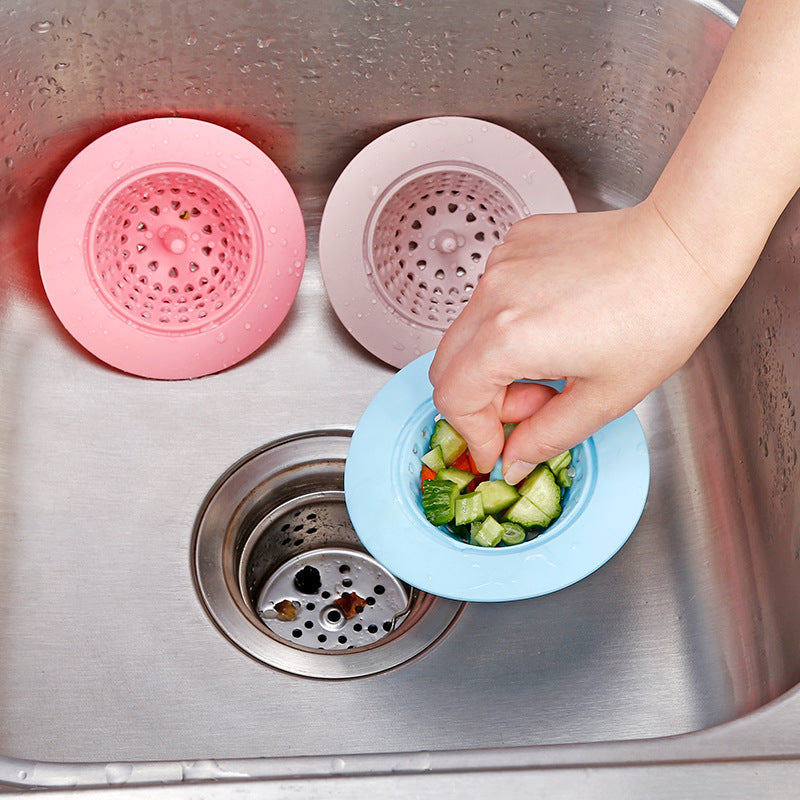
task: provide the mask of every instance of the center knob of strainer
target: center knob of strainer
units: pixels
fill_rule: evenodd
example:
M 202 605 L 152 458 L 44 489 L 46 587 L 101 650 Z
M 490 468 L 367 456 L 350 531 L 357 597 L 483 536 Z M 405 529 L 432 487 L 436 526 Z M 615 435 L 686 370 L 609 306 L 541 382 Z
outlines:
M 165 248 L 174 254 L 181 254 L 185 252 L 187 248 L 187 236 L 181 229 L 170 226 L 163 226 L 158 232 L 159 237 Z
M 453 253 L 465 244 L 465 238 L 448 229 L 440 231 L 430 242 L 431 249 L 437 250 L 442 253 L 449 254 Z

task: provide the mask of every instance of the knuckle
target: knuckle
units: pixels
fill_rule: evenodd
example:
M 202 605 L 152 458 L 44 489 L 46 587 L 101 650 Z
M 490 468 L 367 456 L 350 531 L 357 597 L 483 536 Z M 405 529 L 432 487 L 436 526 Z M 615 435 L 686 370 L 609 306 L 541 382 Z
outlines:
M 485 330 L 483 331 L 484 341 L 493 342 L 495 346 L 504 350 L 508 347 L 514 348 L 519 341 L 520 329 L 523 321 L 522 316 L 518 310 L 512 307 L 503 307 L 484 323 Z M 502 359 L 494 359 L 491 364 L 496 367 L 502 367 Z
M 432 396 L 435 407 L 446 417 L 454 416 L 453 410 L 453 405 L 451 401 L 451 395 L 446 384 L 439 384 L 434 387 Z

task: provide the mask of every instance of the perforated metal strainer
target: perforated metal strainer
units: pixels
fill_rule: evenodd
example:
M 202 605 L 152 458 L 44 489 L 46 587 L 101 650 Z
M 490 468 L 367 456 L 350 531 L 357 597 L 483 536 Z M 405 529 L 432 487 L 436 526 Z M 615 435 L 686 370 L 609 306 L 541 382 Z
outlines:
M 39 236 L 40 269 L 49 300 L 64 325 L 81 344 L 105 362 L 127 372 L 153 378 L 190 378 L 219 371 L 245 358 L 266 341 L 287 314 L 296 294 L 305 264 L 305 232 L 299 206 L 286 179 L 271 160 L 253 144 L 229 130 L 197 120 L 169 118 L 139 122 L 114 130 L 89 145 L 68 165 L 55 184 L 44 209 Z
M 326 290 L 336 313 L 352 335 L 371 352 L 389 364 L 400 367 L 434 347 L 470 297 L 484 269 L 486 257 L 515 221 L 529 214 L 576 211 L 563 180 L 542 153 L 519 136 L 496 125 L 479 120 L 460 117 L 439 117 L 405 124 L 374 140 L 351 161 L 333 188 L 324 211 L 320 234 L 320 259 Z

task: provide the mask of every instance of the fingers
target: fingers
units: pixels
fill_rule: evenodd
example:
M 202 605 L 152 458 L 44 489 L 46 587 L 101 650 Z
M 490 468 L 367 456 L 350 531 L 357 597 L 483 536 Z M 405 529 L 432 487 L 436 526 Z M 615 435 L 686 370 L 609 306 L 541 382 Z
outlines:
M 567 386 L 563 392 L 554 395 L 530 416 L 519 423 L 508 437 L 503 454 L 503 474 L 508 483 L 515 484 L 524 478 L 536 465 L 577 445 L 612 420 L 618 414 L 603 402 L 601 397 L 588 382 L 577 381 Z
M 522 382 L 517 382 L 510 385 L 506 391 L 500 415 L 503 422 L 518 423 L 523 421 L 537 412 L 558 393 L 556 389 L 548 385 L 536 383 Z
M 438 345 L 429 373 L 431 382 L 435 387 L 442 379 L 445 371 L 450 363 L 459 353 L 475 351 L 475 341 L 479 341 L 477 334 L 484 322 L 484 313 L 479 301 L 474 295 L 451 324 Z
M 504 441 L 501 412 L 508 385 L 516 378 L 507 360 L 499 357 L 496 339 L 484 322 L 482 307 L 470 301 L 440 342 L 429 373 L 434 390 L 433 397 L 435 406 L 466 440 L 477 467 L 487 473 L 493 468 L 503 449 Z
M 483 380 L 478 368 L 464 370 L 456 358 L 449 366 L 440 382 L 434 389 L 433 398 L 435 406 L 466 440 L 471 454 L 479 470 L 489 473 L 503 450 L 505 439 L 499 410 L 506 387 Z

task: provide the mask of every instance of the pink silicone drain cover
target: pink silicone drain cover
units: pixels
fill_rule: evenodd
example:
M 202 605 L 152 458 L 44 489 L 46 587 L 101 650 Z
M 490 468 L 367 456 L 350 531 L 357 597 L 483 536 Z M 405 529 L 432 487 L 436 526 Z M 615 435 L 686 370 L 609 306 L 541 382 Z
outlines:
M 345 168 L 330 193 L 321 222 L 319 244 L 321 269 L 328 296 L 338 317 L 357 341 L 386 363 L 400 367 L 436 347 L 443 334 L 468 301 L 484 269 L 486 258 L 516 220 L 535 213 L 573 213 L 576 208 L 566 185 L 548 159 L 525 139 L 493 123 L 465 117 L 435 117 L 404 124 L 371 141 Z
M 39 261 L 44 286 L 55 313 L 75 339 L 104 362 L 129 373 L 152 378 L 175 379 L 196 377 L 223 370 L 250 355 L 270 337 L 291 308 L 303 273 L 305 254 L 305 230 L 299 205 L 284 175 L 262 151 L 239 135 L 218 126 L 197 120 L 170 118 L 134 122 L 102 136 L 78 154 L 58 178 L 45 205 L 39 232 Z

